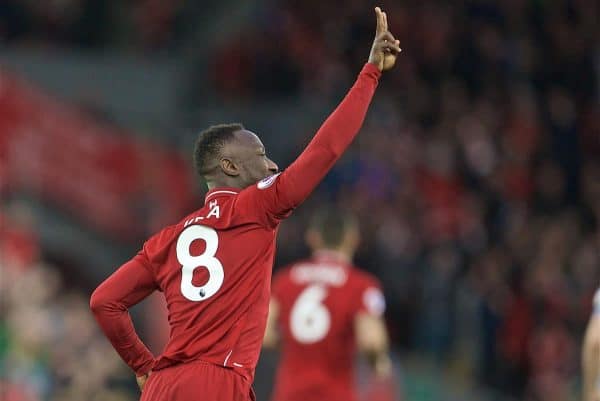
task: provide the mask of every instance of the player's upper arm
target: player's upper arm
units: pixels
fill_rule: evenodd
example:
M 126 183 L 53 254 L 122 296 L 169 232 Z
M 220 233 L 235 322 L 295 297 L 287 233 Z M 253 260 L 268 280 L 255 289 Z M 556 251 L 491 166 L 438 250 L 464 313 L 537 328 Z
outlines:
M 360 297 L 357 297 L 357 302 L 354 321 L 357 346 L 359 351 L 368 352 L 381 352 L 388 349 L 388 341 L 387 332 L 383 316 L 385 309 L 385 299 L 378 283 L 374 280 L 367 280 L 361 286 Z
M 354 318 L 355 334 L 357 347 L 360 352 L 386 352 L 389 346 L 387 332 L 384 320 L 381 316 L 377 316 L 366 313 L 360 313 Z
M 127 308 L 138 303 L 158 288 L 153 275 L 150 270 L 150 264 L 144 252 L 140 251 L 136 256 L 124 264 L 102 283 L 93 293 L 90 302 L 91 309 L 95 312 L 110 309 L 120 309 Z
M 583 352 L 591 353 L 595 352 L 600 358 L 600 315 L 594 315 L 590 320 L 588 325 L 586 331 L 583 344 Z

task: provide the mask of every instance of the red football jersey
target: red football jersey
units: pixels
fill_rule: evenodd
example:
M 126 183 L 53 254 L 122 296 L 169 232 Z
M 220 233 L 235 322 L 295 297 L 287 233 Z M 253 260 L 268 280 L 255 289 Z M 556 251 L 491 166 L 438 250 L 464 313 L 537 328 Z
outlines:
M 263 337 L 268 311 L 271 271 L 275 249 L 275 238 L 279 223 L 310 194 L 349 145 L 361 126 L 381 73 L 373 64 L 367 64 L 347 96 L 325 122 L 304 151 L 284 172 L 267 178 L 245 189 L 217 188 L 207 194 L 204 206 L 175 225 L 166 228 L 149 239 L 137 256 L 122 266 L 95 290 L 90 303 L 97 320 L 108 338 L 124 360 L 139 376 L 151 370 L 195 360 L 201 360 L 232 368 L 252 380 Z M 156 290 L 162 291 L 167 301 L 170 339 L 162 355 L 156 360 L 136 334 L 127 310 Z
M 281 336 L 281 357 L 273 397 L 273 401 L 354 401 L 357 397 L 354 382 L 354 361 L 356 354 L 354 331 L 355 317 L 361 312 L 379 316 L 384 312 L 385 304 L 380 285 L 377 279 L 365 272 L 357 269 L 333 253 L 319 253 L 310 260 L 299 262 L 277 273 L 273 280 L 272 295 L 279 305 L 278 326 Z

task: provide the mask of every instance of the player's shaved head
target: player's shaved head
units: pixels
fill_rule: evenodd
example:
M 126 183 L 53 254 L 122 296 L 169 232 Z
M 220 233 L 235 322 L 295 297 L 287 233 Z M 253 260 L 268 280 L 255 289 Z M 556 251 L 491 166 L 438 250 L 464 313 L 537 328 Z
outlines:
M 256 134 L 245 129 L 241 123 L 214 125 L 201 132 L 196 143 L 194 154 L 194 160 L 197 172 L 206 181 L 209 188 L 223 187 L 245 188 L 279 171 L 277 165 L 267 157 L 265 148 L 260 139 Z
M 356 218 L 351 213 L 334 208 L 320 208 L 312 217 L 309 223 L 308 230 L 317 234 L 320 238 L 321 246 L 325 248 L 336 249 L 344 246 L 349 237 L 358 232 L 358 223 Z
M 223 146 L 235 139 L 235 132 L 244 130 L 243 125 L 238 123 L 231 123 L 229 124 L 221 124 L 211 126 L 200 133 L 195 145 L 194 156 L 194 162 L 197 172 L 200 176 L 204 177 L 217 167 Z

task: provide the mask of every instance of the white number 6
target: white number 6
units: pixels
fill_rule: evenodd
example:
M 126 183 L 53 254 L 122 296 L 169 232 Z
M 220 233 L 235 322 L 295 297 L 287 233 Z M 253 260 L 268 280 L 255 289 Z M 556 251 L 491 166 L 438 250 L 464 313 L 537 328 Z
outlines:
M 203 301 L 211 297 L 219 290 L 223 283 L 224 277 L 224 270 L 222 264 L 215 256 L 218 246 L 218 236 L 215 230 L 209 227 L 198 225 L 192 225 L 185 229 L 179 236 L 176 246 L 176 250 L 177 258 L 182 267 L 181 292 L 183 296 L 192 301 Z M 208 270 L 209 278 L 207 282 L 202 286 L 198 287 L 193 285 L 192 281 L 194 270 L 199 267 L 204 267 Z M 203 240 L 207 246 L 203 254 L 195 256 L 190 254 L 190 246 L 192 242 L 199 239 Z
M 306 288 L 300 295 L 294 304 L 290 316 L 290 330 L 295 339 L 301 343 L 308 344 L 317 342 L 324 338 L 327 334 L 329 330 L 331 321 L 330 312 L 322 302 L 327 297 L 327 289 L 319 285 L 313 285 Z

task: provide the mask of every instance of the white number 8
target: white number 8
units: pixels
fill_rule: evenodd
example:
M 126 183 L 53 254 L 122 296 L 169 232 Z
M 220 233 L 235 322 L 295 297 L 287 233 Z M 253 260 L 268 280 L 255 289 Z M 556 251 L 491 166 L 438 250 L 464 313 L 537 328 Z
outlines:
M 215 256 L 218 246 L 218 236 L 215 230 L 209 227 L 198 225 L 192 225 L 183 231 L 179 237 L 176 246 L 176 250 L 177 258 L 182 267 L 181 292 L 183 296 L 192 301 L 203 301 L 211 297 L 219 290 L 223 283 L 224 277 L 224 270 L 222 264 Z M 192 282 L 194 270 L 199 267 L 204 267 L 208 270 L 209 278 L 205 285 L 199 287 L 194 286 Z M 206 250 L 200 255 L 196 256 L 190 255 L 190 246 L 192 242 L 201 239 L 206 243 Z
M 298 342 L 306 344 L 314 343 L 324 338 L 327 334 L 329 330 L 331 322 L 330 312 L 322 302 L 327 297 L 327 289 L 319 285 L 313 285 L 306 288 L 300 295 L 294 304 L 290 316 L 290 329 L 293 336 Z

